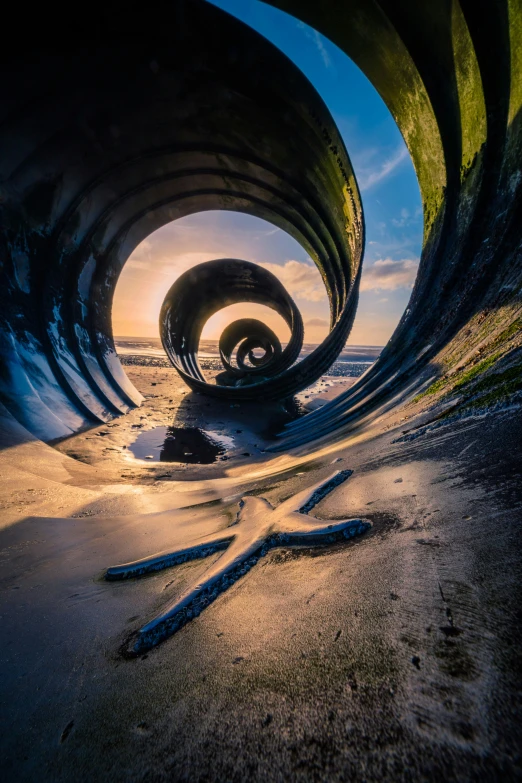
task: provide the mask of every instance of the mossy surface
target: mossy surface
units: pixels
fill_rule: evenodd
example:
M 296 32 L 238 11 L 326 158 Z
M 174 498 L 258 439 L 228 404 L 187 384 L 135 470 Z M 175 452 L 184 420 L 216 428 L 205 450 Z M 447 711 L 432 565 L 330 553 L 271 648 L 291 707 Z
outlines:
M 502 372 L 492 374 L 484 378 L 477 384 L 473 387 L 472 392 L 474 398 L 471 403 L 471 407 L 489 407 L 504 400 L 508 400 L 516 393 L 522 390 L 522 364 L 509 368 Z
M 416 403 L 427 397 L 436 395 L 443 391 L 441 398 L 447 397 L 451 394 L 463 392 L 467 400 L 471 396 L 480 395 L 481 405 L 488 405 L 502 398 L 506 398 L 522 388 L 522 355 L 517 357 L 515 366 L 509 367 L 503 370 L 495 371 L 483 377 L 488 371 L 493 370 L 500 361 L 512 359 L 514 351 L 497 350 L 471 367 L 463 368 L 452 377 L 444 376 L 438 379 L 423 392 L 415 397 L 412 402 Z M 495 347 L 517 333 L 520 326 L 515 322 L 493 341 L 490 347 Z M 483 396 L 483 392 L 488 392 L 488 401 Z
M 476 378 L 481 375 L 494 366 L 502 354 L 498 352 L 481 361 L 469 369 L 462 373 L 457 382 L 452 386 L 452 391 L 458 391 Z
M 448 382 L 448 380 L 445 376 L 440 378 L 432 384 L 423 392 L 418 395 L 413 399 L 413 403 L 416 403 L 420 401 L 425 397 L 437 394 L 440 391 L 444 389 Z

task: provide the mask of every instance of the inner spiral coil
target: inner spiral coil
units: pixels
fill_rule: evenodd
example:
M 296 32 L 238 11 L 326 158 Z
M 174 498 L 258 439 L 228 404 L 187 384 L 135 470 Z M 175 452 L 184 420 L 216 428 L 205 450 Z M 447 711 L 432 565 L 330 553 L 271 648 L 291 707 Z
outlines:
M 223 380 L 228 376 L 235 379 L 256 379 L 270 372 L 275 360 L 281 356 L 282 348 L 278 337 L 266 324 L 256 319 L 239 319 L 226 327 L 221 336 L 219 343 L 220 358 L 225 369 Z M 259 356 L 254 353 L 256 349 L 263 351 L 263 355 Z
M 174 367 L 191 388 L 215 396 L 252 397 L 252 386 L 256 387 L 256 393 L 272 397 L 272 380 L 279 377 L 297 361 L 303 343 L 304 329 L 301 315 L 295 303 L 277 277 L 262 267 L 247 261 L 235 259 L 219 259 L 197 265 L 180 276 L 167 293 L 160 312 L 160 332 L 163 346 Z M 291 334 L 288 344 L 283 349 L 277 335 L 264 323 L 256 319 L 238 319 L 226 327 L 219 340 L 219 351 L 224 370 L 217 376 L 215 385 L 206 380 L 199 365 L 198 350 L 203 327 L 212 315 L 223 308 L 240 302 L 251 302 L 268 306 L 279 314 L 289 327 Z M 262 357 L 255 354 L 257 349 L 264 351 Z

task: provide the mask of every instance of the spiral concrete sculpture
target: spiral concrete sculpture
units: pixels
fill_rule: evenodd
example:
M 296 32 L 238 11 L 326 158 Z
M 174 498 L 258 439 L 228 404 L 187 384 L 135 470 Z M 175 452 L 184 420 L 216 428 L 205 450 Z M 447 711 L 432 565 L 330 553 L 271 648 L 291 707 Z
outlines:
M 219 348 L 221 360 L 226 371 L 231 377 L 254 379 L 271 371 L 275 366 L 276 361 L 282 353 L 282 348 L 278 337 L 266 324 L 256 319 L 239 319 L 226 327 L 221 336 L 219 343 Z M 261 357 L 254 353 L 256 349 L 263 351 Z M 233 357 L 235 351 L 235 363 Z
M 36 67 L 12 63 L 8 83 L 4 82 L 2 155 L 4 184 L 2 204 L 6 261 L 2 268 L 1 347 L 5 365 L 0 382 L 0 396 L 13 415 L 31 431 L 46 440 L 70 434 L 89 423 L 106 421 L 140 403 L 141 396 L 127 379 L 114 350 L 111 323 L 112 298 L 119 273 L 133 249 L 153 230 L 181 216 L 208 209 L 232 209 L 263 217 L 293 235 L 308 251 L 322 272 L 330 301 L 332 331 L 319 352 L 270 386 L 272 396 L 285 396 L 323 372 L 343 347 L 354 317 L 363 244 L 363 220 L 359 194 L 344 144 L 321 98 L 293 64 L 261 36 L 202 0 L 178 1 L 169 6 L 172 35 L 165 36 L 157 26 L 153 46 L 133 16 L 128 14 L 114 39 L 112 23 L 92 35 L 89 55 L 64 50 L 67 68 L 43 47 Z M 280 369 L 296 354 L 297 341 L 273 362 Z M 231 388 L 230 395 L 247 393 Z
M 302 422 L 292 423 L 281 447 L 286 449 L 315 437 L 315 433 L 346 433 L 379 410 L 388 409 L 407 394 L 426 395 L 427 403 L 463 386 L 472 368 L 476 383 L 466 388 L 466 397 L 475 405 L 505 401 L 522 389 L 522 359 L 517 338 L 522 330 L 521 284 L 522 128 L 522 10 L 519 0 L 438 2 L 354 0 L 340 4 L 332 0 L 316 5 L 312 0 L 269 0 L 270 4 L 293 13 L 330 38 L 354 60 L 374 84 L 394 116 L 408 146 L 418 178 L 424 209 L 424 243 L 417 279 L 408 307 L 378 361 L 356 386 Z
M 331 312 L 331 332 L 319 349 L 293 368 L 285 365 L 288 355 L 257 327 L 243 339 L 242 379 L 257 380 L 270 396 L 290 394 L 318 376 L 343 348 L 356 310 L 364 235 L 361 201 L 346 151 L 324 102 L 296 67 L 263 37 L 203 0 L 177 1 L 134 14 L 110 2 L 87 16 L 71 45 L 46 10 L 19 21 L 32 56 L 28 60 L 6 42 L 2 57 L 1 194 L 2 226 L 0 344 L 3 361 L 0 396 L 8 411 L 33 434 L 46 440 L 66 436 L 90 424 L 109 420 L 140 404 L 141 397 L 125 375 L 114 348 L 111 325 L 112 296 L 121 269 L 138 242 L 166 222 L 205 209 L 232 209 L 263 217 L 293 235 L 309 253 L 323 275 Z M 425 231 L 419 274 L 408 309 L 381 358 L 361 382 L 334 403 L 292 426 L 282 448 L 346 428 L 411 390 L 420 393 L 439 377 L 450 377 L 479 350 L 491 357 L 500 376 L 512 367 L 511 336 L 520 330 L 521 78 L 521 13 L 519 1 L 428 3 L 363 0 L 337 1 L 279 0 L 271 3 L 305 21 L 335 41 L 367 74 L 391 110 L 410 150 L 423 198 Z M 257 343 L 272 345 L 270 383 L 244 367 L 254 333 Z M 253 394 L 254 383 L 226 387 L 230 397 Z M 202 383 L 195 368 L 186 374 L 192 386 Z M 223 343 L 226 358 L 230 333 Z
M 332 363 L 332 353 L 319 346 L 308 359 L 293 367 L 301 351 L 303 340 L 303 322 L 298 309 L 280 281 L 272 274 L 259 265 L 235 259 L 221 259 L 198 265 L 183 274 L 174 284 L 166 295 L 160 314 L 160 331 L 164 348 L 179 374 L 192 389 L 217 397 L 234 400 L 277 399 L 287 397 L 304 388 L 321 376 Z M 253 302 L 273 308 L 284 320 L 290 329 L 291 337 L 284 351 L 274 332 L 257 319 L 241 319 L 230 324 L 220 338 L 219 347 L 224 372 L 216 379 L 217 383 L 207 383 L 196 358 L 202 330 L 209 317 L 224 307 L 239 302 Z M 351 324 L 351 318 L 342 318 L 338 326 L 337 351 L 341 348 Z M 334 282 L 331 278 L 327 280 L 333 289 Z M 255 355 L 256 348 L 262 352 L 260 356 Z
M 240 399 L 279 398 L 310 382 L 302 373 L 296 387 L 295 372 L 290 383 L 279 376 L 298 359 L 303 343 L 303 325 L 299 310 L 279 280 L 271 273 L 256 264 L 234 259 L 222 259 L 198 265 L 186 272 L 176 281 L 167 294 L 160 313 L 160 329 L 164 348 L 177 371 L 191 388 L 214 396 Z M 230 324 L 221 335 L 219 347 L 225 372 L 217 384 L 206 383 L 196 356 L 202 329 L 210 316 L 227 305 L 245 301 L 253 302 L 271 307 L 286 321 L 291 333 L 290 341 L 283 351 L 275 333 L 256 319 L 241 319 Z M 264 353 L 257 359 L 254 349 L 261 349 Z M 319 361 L 313 370 L 322 374 Z
M 325 104 L 300 71 L 266 39 L 204 0 L 151 0 L 141 4 L 94 0 L 84 5 L 4 3 L 0 72 L 0 485 L 2 781 L 260 781 L 517 781 L 522 778 L 520 731 L 522 711 L 522 524 L 522 0 L 269 0 L 328 37 L 358 64 L 390 108 L 409 149 L 422 193 L 425 235 L 417 279 L 405 316 L 375 365 L 346 393 L 289 425 L 277 443 L 285 455 L 266 454 L 248 418 L 260 420 L 255 406 L 214 404 L 198 395 L 169 399 L 174 372 L 139 367 L 154 389 L 144 404 L 118 361 L 112 336 L 111 305 L 117 278 L 134 248 L 153 231 L 176 218 L 211 209 L 237 210 L 266 219 L 299 240 L 322 274 L 330 307 L 330 333 L 316 352 L 294 363 L 303 334 L 300 317 L 289 295 L 263 270 L 239 260 L 219 259 L 177 280 L 162 309 L 163 342 L 176 367 L 191 388 L 233 399 L 284 396 L 303 386 L 335 358 L 351 329 L 361 279 L 364 226 L 361 200 L 347 153 Z M 264 303 L 280 312 L 293 334 L 285 349 L 265 324 L 244 317 L 223 331 L 219 345 L 225 374 L 206 383 L 196 361 L 201 326 L 209 314 L 235 297 Z M 128 453 L 143 433 L 162 449 L 183 430 L 213 421 L 218 435 L 234 434 L 226 459 L 199 464 L 181 441 L 173 463 L 135 458 Z

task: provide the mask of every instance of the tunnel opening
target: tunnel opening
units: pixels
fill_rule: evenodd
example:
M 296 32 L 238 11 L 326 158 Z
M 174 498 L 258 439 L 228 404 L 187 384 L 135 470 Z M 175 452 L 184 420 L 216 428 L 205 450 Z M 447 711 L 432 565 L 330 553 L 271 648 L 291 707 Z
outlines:
M 330 108 L 347 146 L 354 151 L 352 161 L 362 186 L 366 215 L 367 246 L 358 309 L 348 344 L 360 342 L 383 345 L 392 333 L 404 310 L 416 276 L 422 236 L 422 212 L 418 185 L 407 149 L 394 121 L 384 103 L 372 86 L 345 55 L 326 39 L 321 38 L 317 32 L 274 10 L 276 21 L 264 30 L 257 25 L 258 32 L 264 33 L 306 72 Z M 370 126 L 377 125 L 379 131 L 370 148 L 361 146 L 361 131 L 357 134 L 349 131 L 363 110 L 371 115 Z M 318 329 L 325 335 L 329 316 L 325 307 L 305 319 L 305 343 L 309 343 L 307 328 L 315 331 L 314 342 L 321 342 L 317 338 Z M 322 68 L 315 69 L 309 67 L 310 51 L 303 52 L 292 40 L 297 31 L 299 44 L 315 35 L 312 51 L 319 43 Z M 256 3 L 243 3 L 239 9 L 235 3 L 222 2 L 221 7 L 231 11 L 249 24 L 249 7 L 255 8 Z M 337 371 L 354 371 L 360 369 L 356 357 L 342 356 Z M 338 84 L 332 88 L 332 64 L 329 57 L 335 57 L 334 69 Z M 201 261 L 201 244 L 196 244 L 191 250 Z M 339 85 L 358 81 L 348 93 Z M 186 243 L 181 233 L 171 238 L 174 244 L 181 238 L 184 247 Z M 346 105 L 351 105 L 351 117 L 342 116 Z M 384 158 L 379 159 L 375 152 L 381 148 L 386 151 Z M 314 269 L 308 256 L 307 275 Z M 375 332 L 376 321 L 381 321 L 380 333 Z M 250 249 L 240 254 L 242 258 L 249 258 Z M 259 248 L 259 236 L 254 236 L 254 243 Z M 397 198 L 402 200 L 403 206 L 398 210 Z M 138 265 L 144 263 L 138 250 Z M 369 126 L 364 126 L 364 137 L 368 135 Z M 241 232 L 241 223 L 232 229 Z M 246 365 L 252 367 L 251 361 L 247 356 Z M 199 227 L 205 232 L 205 221 Z M 285 20 L 287 27 L 281 25 L 281 19 Z M 201 231 L 197 239 L 201 243 Z M 388 223 L 386 235 L 383 230 Z
M 120 275 L 115 291 L 112 307 L 112 326 L 116 347 L 124 350 L 126 356 L 138 337 L 144 346 L 149 338 L 150 359 L 156 358 L 159 352 L 168 363 L 166 354 L 161 352 L 159 321 L 160 308 L 167 291 L 182 273 L 202 263 L 222 256 L 246 258 L 279 275 L 303 314 L 305 343 L 319 343 L 327 333 L 327 326 L 317 328 L 308 324 L 314 315 L 320 314 L 325 324 L 329 323 L 328 297 L 318 269 L 305 251 L 292 237 L 265 221 L 242 213 L 217 211 L 195 214 L 168 224 L 151 235 L 131 254 Z M 275 310 L 263 304 L 246 301 L 242 303 L 226 304 L 206 321 L 201 332 L 198 354 L 202 370 L 214 377 L 219 369 L 225 369 L 219 362 L 219 338 L 232 322 L 242 318 L 252 318 L 262 322 L 275 333 L 283 346 L 288 344 L 290 333 L 289 326 Z M 266 354 L 260 345 L 253 348 L 253 358 L 259 360 Z M 249 366 L 254 366 L 247 352 L 244 360 Z M 198 300 L 202 294 L 198 289 L 194 294 Z
M 305 357 L 298 371 L 291 367 L 302 335 L 298 333 L 292 355 L 287 353 L 274 382 L 266 382 L 269 397 L 287 397 L 325 370 L 345 342 L 355 315 L 354 293 L 360 271 L 363 243 L 363 222 L 358 190 L 344 146 L 323 102 L 299 71 L 277 49 L 268 49 L 292 85 L 293 97 L 289 104 L 282 89 L 259 71 L 267 44 L 252 31 L 246 36 L 254 47 L 249 55 L 259 100 L 251 102 L 252 85 L 230 60 L 223 60 L 216 44 L 198 37 L 195 5 L 191 19 L 184 17 L 185 37 L 173 63 L 165 52 L 159 80 L 155 61 L 144 63 L 143 89 L 152 106 L 126 134 L 114 132 L 118 141 L 107 150 L 108 164 L 98 155 L 97 167 L 105 171 L 93 179 L 89 168 L 83 191 L 67 208 L 53 237 L 55 265 L 45 272 L 42 318 L 46 327 L 38 339 L 47 345 L 48 379 L 20 359 L 21 350 L 11 354 L 13 369 L 25 382 L 33 403 L 21 406 L 13 388 L 9 402 L 29 427 L 47 440 L 64 437 L 94 421 L 106 421 L 140 403 L 140 395 L 129 382 L 114 352 L 110 319 L 113 288 L 131 251 L 157 228 L 185 215 L 224 207 L 265 218 L 295 237 L 307 250 L 323 275 L 331 307 L 331 330 L 320 351 Z M 195 90 L 170 107 L 171 122 L 165 127 L 163 94 L 171 89 L 181 75 L 195 84 Z M 283 145 L 274 153 L 275 132 L 280 126 L 283 111 L 288 132 L 299 129 L 292 150 Z M 241 36 L 246 28 L 205 6 L 222 24 L 224 34 Z M 120 95 L 120 110 L 132 116 L 139 101 L 137 92 L 130 103 L 127 94 Z M 138 131 L 145 156 L 129 154 Z M 199 106 L 205 106 L 206 127 L 198 125 Z M 255 124 L 264 139 L 261 146 L 250 130 Z M 231 133 L 229 124 L 230 111 L 238 116 Z M 231 394 L 243 397 L 249 392 L 232 387 Z M 194 118 L 179 125 L 176 114 Z M 172 128 L 178 127 L 178 140 L 172 139 Z M 201 382 L 197 369 L 192 386 Z M 162 143 L 161 132 L 167 135 L 169 144 Z M 155 137 L 150 150 L 148 132 Z M 153 84 L 159 95 L 149 92 Z M 185 369 L 193 365 L 187 357 Z M 251 57 L 257 45 L 260 53 Z
M 423 219 L 418 184 L 407 148 L 392 116 L 375 89 L 346 55 L 316 31 L 274 9 L 265 26 L 257 24 L 256 2 L 238 4 L 225 0 L 219 5 L 264 35 L 283 51 L 310 79 L 330 109 L 347 147 L 352 151 L 352 161 L 362 187 L 366 216 L 366 254 L 357 312 L 347 345 L 371 344 L 374 359 L 378 356 L 377 344 L 385 345 L 405 309 L 416 276 L 422 240 Z M 326 305 L 312 313 L 304 313 L 305 344 L 320 343 L 326 334 L 330 317 Z M 341 355 L 335 366 L 338 373 L 358 374 L 361 369 L 367 370 L 372 362 L 361 365 L 357 356 Z M 187 250 L 201 261 L 201 240 L 207 226 L 205 220 L 199 222 L 198 243 Z M 298 296 L 317 299 L 320 277 L 316 274 L 311 297 L 298 290 Z M 370 114 L 370 121 L 354 133 L 353 128 L 364 114 Z M 306 255 L 306 276 L 311 275 L 315 269 L 312 260 Z M 186 237 L 177 232 L 171 241 L 186 246 Z M 130 265 L 145 263 L 137 247 L 137 260 L 131 254 Z M 115 303 L 118 299 L 118 291 L 129 267 L 124 267 L 116 292 Z M 240 258 L 251 258 L 251 249 L 241 248 Z M 290 258 L 301 256 L 302 248 L 292 239 L 297 250 Z M 315 67 L 310 66 L 314 51 L 319 60 Z M 246 354 L 245 367 L 253 368 L 250 356 Z M 259 257 L 259 236 L 253 236 L 255 246 Z M 303 43 L 312 40 L 311 48 L 303 50 Z M 240 221 L 232 230 L 241 233 L 242 225 Z M 285 234 L 270 225 L 270 233 Z M 243 214 L 244 221 L 259 220 Z M 271 266 L 278 275 L 285 270 Z M 351 114 L 346 117 L 346 106 L 350 106 Z M 201 213 L 198 217 L 204 218 L 213 213 Z M 260 357 L 267 354 L 256 348 Z M 369 132 L 375 132 L 369 142 Z M 381 331 L 375 330 L 377 321 Z M 180 229 L 185 219 L 180 218 Z M 160 254 L 166 250 L 163 243 Z M 403 202 L 398 209 L 398 199 Z M 297 302 L 301 310 L 303 302 Z
M 127 59 L 128 36 L 111 49 L 103 35 L 97 35 L 90 66 L 71 55 L 68 80 L 55 79 L 56 58 L 41 48 L 40 75 L 33 75 L 30 90 L 40 91 L 39 78 L 56 85 L 48 96 L 37 135 L 16 147 L 25 115 L 19 112 L 23 70 L 16 59 L 5 105 L 13 120 L 6 127 L 5 175 L 10 183 L 2 206 L 6 217 L 2 349 L 4 364 L 0 391 L 7 410 L 35 435 L 49 441 L 131 410 L 141 399 L 121 368 L 112 344 L 109 301 L 120 270 L 133 249 L 159 226 L 202 209 L 235 209 L 268 219 L 297 238 L 324 273 L 332 303 L 332 332 L 324 341 L 323 357 L 306 357 L 299 372 L 307 377 L 319 373 L 341 348 L 353 325 L 361 283 L 364 230 L 360 194 L 340 134 L 321 98 L 290 61 L 254 31 L 202 0 L 191 4 L 174 4 L 178 47 L 158 44 L 153 55 L 144 44 Z M 499 66 L 506 77 L 499 104 L 492 105 L 494 79 L 478 21 L 482 12 L 454 2 L 443 9 L 421 11 L 409 3 L 401 12 L 373 3 L 367 8 L 355 2 L 341 14 L 343 22 L 337 29 L 321 12 L 294 0 L 270 3 L 325 35 L 350 56 L 373 83 L 393 115 L 411 153 L 422 194 L 424 225 L 422 257 L 411 300 L 390 342 L 361 384 L 318 415 L 325 435 L 370 413 L 402 390 L 422 393 L 438 375 L 446 395 L 476 366 L 483 318 L 493 335 L 482 370 L 503 376 L 519 364 L 508 342 L 520 331 L 516 219 L 520 196 L 512 163 L 518 159 L 519 115 L 517 80 L 508 78 L 509 69 L 517 67 L 516 13 L 511 3 L 499 17 L 495 32 L 506 54 Z M 203 12 L 230 45 L 220 51 L 207 33 L 198 32 L 197 13 Z M 294 367 L 272 393 L 283 395 L 303 383 Z M 451 79 L 444 87 L 434 79 L 430 63 L 440 60 Z M 431 26 L 439 32 L 432 43 L 414 32 Z M 362 31 L 371 28 L 383 45 L 373 45 Z M 91 88 L 102 72 L 109 77 L 95 94 Z M 365 21 L 353 28 L 351 14 Z M 275 71 L 282 76 L 277 84 L 268 76 Z M 394 69 L 389 68 L 387 52 L 393 52 Z M 291 137 L 291 148 L 280 142 Z

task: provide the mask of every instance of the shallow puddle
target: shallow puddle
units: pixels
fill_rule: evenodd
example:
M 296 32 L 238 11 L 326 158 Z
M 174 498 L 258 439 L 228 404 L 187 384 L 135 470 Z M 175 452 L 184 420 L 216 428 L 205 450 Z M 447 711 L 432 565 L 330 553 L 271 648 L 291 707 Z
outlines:
M 234 444 L 233 439 L 215 432 L 198 428 L 181 428 L 161 426 L 141 433 L 128 448 L 137 459 L 155 461 L 200 464 L 209 464 L 214 462 L 221 456 Z

